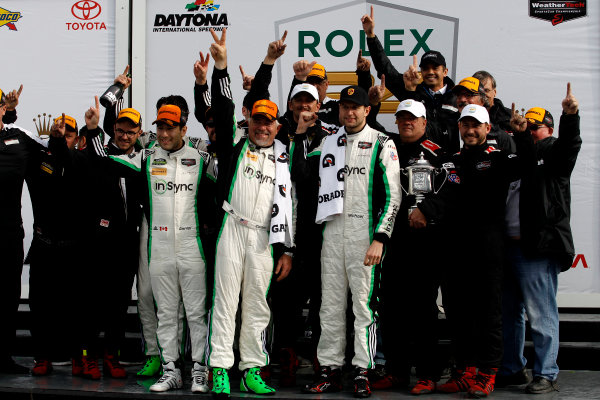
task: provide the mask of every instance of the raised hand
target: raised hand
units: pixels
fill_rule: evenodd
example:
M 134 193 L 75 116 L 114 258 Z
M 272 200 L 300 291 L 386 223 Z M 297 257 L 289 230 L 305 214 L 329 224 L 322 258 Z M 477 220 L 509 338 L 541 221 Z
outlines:
M 127 89 L 131 84 L 132 82 L 132 78 L 128 75 L 130 67 L 127 65 L 123 73 L 117 76 L 114 81 L 115 84 L 119 83 L 123 85 L 123 90 Z
M 203 53 L 199 51 L 200 60 L 196 60 L 194 64 L 193 70 L 196 80 L 196 84 L 201 85 L 205 84 L 207 80 L 208 65 L 210 59 L 210 55 L 208 52 L 205 58 Z
M 50 135 L 57 138 L 64 137 L 66 129 L 65 126 L 65 115 L 66 114 L 62 113 L 62 117 L 59 121 L 58 123 L 54 122 L 50 129 Z
M 370 15 L 365 14 L 361 18 L 361 20 L 364 32 L 365 32 L 367 37 L 370 38 L 375 37 L 374 30 L 375 23 L 374 22 L 374 15 L 373 6 L 371 6 L 370 9 Z
M 385 75 L 381 75 L 381 81 L 380 85 L 376 85 L 369 88 L 368 95 L 370 104 L 372 105 L 376 105 L 383 101 L 384 96 L 386 88 L 385 87 Z
M 369 71 L 371 66 L 371 62 L 366 58 L 362 57 L 362 49 L 359 49 L 359 51 L 357 59 L 357 70 L 360 71 Z
M 215 62 L 215 68 L 221 70 L 227 68 L 227 61 L 226 38 L 226 34 L 227 28 L 224 28 L 220 38 L 216 35 L 215 31 L 211 27 L 210 32 L 215 42 L 210 45 L 210 52 Z
M 403 79 L 406 91 L 415 91 L 417 86 L 421 81 L 421 73 L 418 66 L 417 60 L 417 56 L 413 54 L 413 64 L 409 66 L 408 70 L 403 74 Z
M 267 54 L 264 60 L 264 64 L 272 65 L 277 59 L 283 55 L 287 46 L 288 45 L 284 44 L 288 31 L 287 33 L 287 29 L 283 34 L 282 38 L 273 42 L 269 43 Z
M 253 75 L 247 75 L 244 70 L 242 66 L 240 64 L 239 68 L 242 76 L 242 83 L 243 89 L 249 91 L 251 88 L 254 77 Z
M 316 112 L 306 111 L 302 111 L 299 116 L 297 128 L 295 134 L 305 134 L 308 129 L 308 127 L 313 126 L 318 118 Z
M 15 90 L 12 91 L 6 95 L 5 103 L 8 111 L 12 111 L 15 110 L 19 102 L 19 98 L 21 94 L 23 89 L 23 85 L 21 84 L 18 90 L 19 91 Z
M 314 61 L 310 63 L 305 60 L 301 60 L 296 62 L 293 65 L 294 74 L 296 79 L 300 81 L 306 81 L 308 75 L 314 66 L 318 62 Z
M 562 107 L 565 114 L 576 114 L 578 111 L 578 102 L 577 100 L 572 93 L 571 88 L 571 84 L 569 83 L 571 82 L 567 83 L 567 93 L 565 98 L 562 102 Z
M 525 117 L 520 114 L 516 108 L 515 103 L 512 103 L 510 125 L 514 132 L 522 132 L 526 131 L 527 127 L 527 121 Z
M 90 107 L 85 113 L 85 120 L 87 129 L 90 130 L 97 129 L 100 117 L 100 106 L 98 96 L 95 96 L 95 107 Z

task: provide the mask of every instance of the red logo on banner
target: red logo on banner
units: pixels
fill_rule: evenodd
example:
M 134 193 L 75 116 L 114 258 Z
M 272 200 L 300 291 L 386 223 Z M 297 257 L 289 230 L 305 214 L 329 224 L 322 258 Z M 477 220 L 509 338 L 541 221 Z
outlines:
M 589 268 L 585 258 L 584 254 L 577 254 L 575 258 L 571 267 L 572 268 L 576 268 L 576 267 L 581 260 L 583 267 L 584 268 Z
M 101 13 L 101 8 L 100 4 L 95 1 L 91 0 L 82 0 L 77 2 L 72 6 L 71 11 L 73 16 L 81 20 L 90 20 L 98 17 Z

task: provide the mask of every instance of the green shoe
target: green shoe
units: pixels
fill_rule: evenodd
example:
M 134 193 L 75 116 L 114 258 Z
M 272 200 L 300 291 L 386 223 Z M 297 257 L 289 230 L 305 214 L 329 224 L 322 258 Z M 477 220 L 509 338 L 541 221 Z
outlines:
M 249 369 L 244 372 L 244 375 L 240 383 L 240 390 L 243 392 L 252 392 L 256 394 L 263 395 L 274 395 L 276 391 L 265 383 L 260 374 L 260 367 L 255 367 Z
M 213 378 L 213 385 L 212 392 L 214 397 L 230 398 L 230 384 L 228 375 L 227 371 L 223 368 L 212 368 Z
M 146 362 L 140 371 L 137 372 L 137 376 L 142 377 L 152 377 L 157 375 L 161 372 L 162 364 L 159 355 L 152 355 L 147 357 Z

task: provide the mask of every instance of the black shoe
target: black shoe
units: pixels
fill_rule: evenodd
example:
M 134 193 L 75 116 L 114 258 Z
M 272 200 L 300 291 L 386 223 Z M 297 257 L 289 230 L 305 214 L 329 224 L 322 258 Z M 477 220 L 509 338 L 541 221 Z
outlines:
M 551 381 L 547 379 L 540 376 L 536 376 L 531 383 L 526 386 L 525 392 L 531 394 L 540 394 L 547 393 L 555 391 L 559 391 L 559 387 L 557 383 L 557 380 Z
M 496 382 L 495 387 L 502 387 L 519 385 L 528 384 L 532 380 L 524 367 L 522 370 L 514 374 L 509 375 L 505 375 L 497 374 L 496 377 Z
M 29 374 L 29 369 L 16 363 L 11 357 L 6 357 L 8 358 L 3 358 L 0 362 L 0 373 L 9 374 Z
M 332 369 L 329 367 L 321 367 L 319 373 L 315 377 L 314 383 L 306 385 L 303 389 L 303 393 L 325 393 L 338 392 L 342 389 L 342 385 L 341 381 L 342 377 L 342 373 L 340 369 Z
M 356 368 L 355 376 L 353 381 L 354 383 L 354 397 L 359 398 L 366 398 L 371 396 L 371 389 L 369 380 L 368 375 L 368 370 L 363 368 Z

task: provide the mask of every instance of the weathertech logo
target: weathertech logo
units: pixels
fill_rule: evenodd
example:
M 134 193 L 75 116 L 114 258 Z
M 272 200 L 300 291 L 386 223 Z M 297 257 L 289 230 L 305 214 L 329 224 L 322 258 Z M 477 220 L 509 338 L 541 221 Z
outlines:
M 586 16 L 587 14 L 587 9 L 586 0 L 574 1 L 566 1 L 530 0 L 529 9 L 529 16 L 536 19 L 546 20 L 551 22 L 553 26 L 575 19 Z
M 15 24 L 22 16 L 20 12 L 12 12 L 6 9 L 0 8 L 0 27 L 7 26 L 9 30 L 17 31 Z
M 99 17 L 102 12 L 102 8 L 98 2 L 91 0 L 82 0 L 72 4 L 71 11 L 72 16 L 81 22 L 76 21 L 72 22 L 66 22 L 67 30 L 74 31 L 82 30 L 80 31 L 107 30 L 106 22 L 100 21 L 90 21 Z
M 200 32 L 207 31 L 212 28 L 216 31 L 221 31 L 229 25 L 226 13 L 215 13 L 221 6 L 217 4 L 214 4 L 214 0 L 196 0 L 185 5 L 186 14 L 156 14 L 154 23 L 153 32 Z

